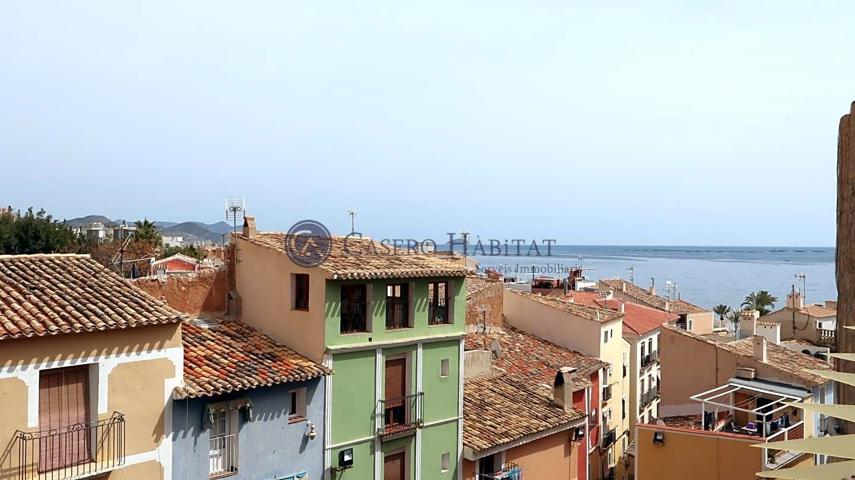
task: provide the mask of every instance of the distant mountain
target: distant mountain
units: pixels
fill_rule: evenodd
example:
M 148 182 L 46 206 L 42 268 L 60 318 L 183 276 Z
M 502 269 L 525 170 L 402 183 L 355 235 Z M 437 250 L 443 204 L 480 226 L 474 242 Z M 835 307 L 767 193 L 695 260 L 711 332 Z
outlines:
M 234 227 L 227 222 L 221 221 L 211 224 L 207 224 L 206 227 L 213 232 L 221 235 L 231 233 Z M 242 227 L 242 223 L 238 225 L 238 229 Z
M 186 241 L 194 241 L 203 240 L 215 242 L 222 242 L 222 234 L 211 230 L 208 225 L 201 222 L 182 222 L 166 228 L 158 228 L 162 236 L 181 236 Z
M 207 224 L 203 222 L 193 221 L 178 222 L 168 221 L 154 221 L 155 225 L 163 236 L 172 236 L 183 237 L 183 241 L 208 241 L 218 243 L 222 242 L 223 235 L 232 232 L 232 225 L 223 221 Z M 112 220 L 106 216 L 100 215 L 89 215 L 67 220 L 65 221 L 70 227 L 74 228 L 93 223 L 101 223 L 107 226 L 114 226 L 121 225 L 124 220 L 118 219 Z M 129 226 L 133 224 L 133 221 L 128 221 Z
M 93 223 L 101 223 L 107 226 L 114 225 L 114 221 L 105 216 L 101 215 L 87 215 L 89 216 L 80 217 L 66 220 L 66 224 L 73 228 L 79 227 Z

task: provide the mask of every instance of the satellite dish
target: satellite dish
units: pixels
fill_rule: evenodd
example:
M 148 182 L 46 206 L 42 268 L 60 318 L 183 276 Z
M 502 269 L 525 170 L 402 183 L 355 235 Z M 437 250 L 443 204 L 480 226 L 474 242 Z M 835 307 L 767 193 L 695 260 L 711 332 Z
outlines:
M 491 347 L 492 354 L 494 359 L 499 359 L 502 353 L 502 348 L 500 343 L 495 339 L 493 339 L 491 343 Z

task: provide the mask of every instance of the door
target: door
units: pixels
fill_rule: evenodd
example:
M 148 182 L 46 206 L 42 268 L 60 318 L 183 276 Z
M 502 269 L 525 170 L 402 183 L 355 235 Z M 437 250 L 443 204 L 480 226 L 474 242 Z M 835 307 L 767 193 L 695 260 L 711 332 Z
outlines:
M 406 423 L 406 410 L 405 406 L 406 384 L 406 359 L 402 358 L 387 360 L 385 366 L 385 413 L 385 426 L 389 426 L 402 425 Z
M 384 461 L 384 480 L 405 480 L 407 479 L 405 467 L 405 452 L 401 452 L 385 456 Z
M 47 432 L 39 438 L 39 471 L 44 472 L 63 468 L 91 461 L 90 446 L 89 411 L 88 366 L 46 370 L 40 372 L 39 385 L 39 429 Z

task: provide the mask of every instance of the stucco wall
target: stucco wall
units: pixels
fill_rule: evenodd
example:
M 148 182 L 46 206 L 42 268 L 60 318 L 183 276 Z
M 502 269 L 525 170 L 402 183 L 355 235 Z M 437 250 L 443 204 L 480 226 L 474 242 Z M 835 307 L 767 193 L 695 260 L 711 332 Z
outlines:
M 202 424 L 206 404 L 230 399 L 249 398 L 252 402 L 252 422 L 246 422 L 241 416 L 238 445 L 239 451 L 239 474 L 229 477 L 236 480 L 247 479 L 277 478 L 306 470 L 310 479 L 321 479 L 323 470 L 324 394 L 324 383 L 320 379 L 303 382 L 256 389 L 213 398 L 175 401 L 173 411 L 174 442 L 173 447 L 173 470 L 175 479 L 208 479 L 209 467 L 209 429 Z M 289 393 L 292 389 L 307 388 L 307 419 L 315 425 L 317 436 L 314 440 L 308 440 L 306 421 L 288 424 Z
M 763 450 L 751 446 L 757 441 L 751 438 L 739 439 L 700 432 L 693 433 L 647 425 L 639 425 L 637 429 L 636 477 L 640 480 L 652 479 L 661 480 L 684 480 L 689 473 L 693 480 L 753 480 L 757 478 L 756 473 L 762 470 Z M 664 445 L 653 445 L 653 434 L 657 431 L 665 432 Z
M 235 279 L 237 291 L 241 301 L 241 320 L 269 336 L 317 362 L 323 362 L 324 347 L 325 274 L 318 268 L 303 268 L 293 263 L 284 253 L 268 248 L 255 245 L 238 237 L 236 247 Z M 310 286 L 309 307 L 307 311 L 293 309 L 291 273 L 305 273 L 310 275 Z
M 543 479 L 561 479 L 574 480 L 578 478 L 578 472 L 577 468 L 579 444 L 570 440 L 570 431 L 564 431 L 514 448 L 507 452 L 506 460 L 520 465 L 523 469 L 525 478 Z

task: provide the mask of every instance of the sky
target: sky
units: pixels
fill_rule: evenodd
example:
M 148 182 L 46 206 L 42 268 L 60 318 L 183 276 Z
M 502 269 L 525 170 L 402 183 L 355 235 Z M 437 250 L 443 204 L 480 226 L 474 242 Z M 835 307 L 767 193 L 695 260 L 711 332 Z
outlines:
M 0 0 L 0 205 L 43 207 L 59 219 L 99 213 L 112 218 L 217 221 L 224 218 L 224 197 L 241 194 L 261 230 L 284 230 L 300 219 L 316 219 L 338 234 L 351 229 L 347 209 L 356 209 L 357 230 L 378 238 L 437 238 L 463 230 L 482 238 L 550 238 L 564 244 L 740 245 L 834 245 L 837 123 L 855 98 L 853 1 L 587 2 L 566 0 L 412 1 L 112 1 L 32 2 Z

